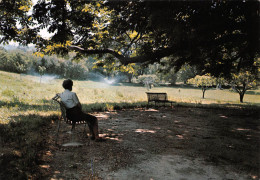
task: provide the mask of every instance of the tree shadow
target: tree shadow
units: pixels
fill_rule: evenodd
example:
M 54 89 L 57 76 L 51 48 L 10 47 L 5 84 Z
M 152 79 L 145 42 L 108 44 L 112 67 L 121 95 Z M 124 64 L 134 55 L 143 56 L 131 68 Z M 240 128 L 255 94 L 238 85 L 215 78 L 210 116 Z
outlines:
M 28 115 L 19 115 L 11 117 L 12 121 L 7 124 L 0 124 L 0 146 L 1 144 L 0 153 L 1 153 L 0 160 L 0 164 L 1 170 L 0 175 L 0 179 L 28 179 L 32 177 L 40 178 L 43 174 L 39 167 L 43 153 L 46 151 L 46 144 L 52 141 L 47 134 L 47 131 L 52 121 L 57 118 L 54 116 L 43 116 L 36 114 L 30 114 Z
M 22 110 L 33 109 L 37 109 L 46 110 L 46 111 L 51 107 L 53 107 L 49 105 L 54 102 L 52 100 L 48 100 L 48 101 L 44 99 L 43 98 L 44 103 L 43 105 L 41 104 L 30 104 L 19 101 L 11 101 L 9 102 L 5 101 L 1 101 L 0 99 L 0 108 L 5 107 L 3 106 L 8 107 L 19 107 L 21 111 Z
M 248 173 L 259 176 L 259 137 L 259 114 L 257 109 L 250 110 L 237 108 L 225 109 L 207 109 L 180 107 L 175 107 L 173 110 L 166 107 L 152 108 L 145 110 L 135 110 L 137 113 L 130 111 L 119 119 L 111 120 L 110 125 L 104 134 L 108 134 L 110 138 L 118 139 L 120 143 L 124 146 L 125 142 L 129 142 L 135 148 L 134 153 L 142 153 L 144 155 L 149 152 L 155 155 L 172 152 L 181 156 L 188 156 L 191 158 L 201 158 L 214 165 L 221 166 L 230 165 L 236 169 L 240 169 Z M 123 128 L 129 126 L 129 130 Z M 121 125 L 124 131 L 120 130 Z
M 120 112 L 113 109 L 107 112 L 95 112 L 94 115 L 98 117 L 100 124 L 100 135 L 107 140 L 104 144 L 100 144 L 90 141 L 92 144 L 81 147 L 77 149 L 67 149 L 66 153 L 72 156 L 75 152 L 81 154 L 78 156 L 73 156 L 71 163 L 78 161 L 82 155 L 87 159 L 94 157 L 102 157 L 105 162 L 111 165 L 111 169 L 116 170 L 129 165 L 135 163 L 136 157 L 140 158 L 138 162 L 147 158 L 146 155 L 158 155 L 170 152 L 183 156 L 188 156 L 192 158 L 202 158 L 215 165 L 230 165 L 247 171 L 255 175 L 259 170 L 259 120 L 259 107 L 254 109 L 237 107 L 225 107 L 215 108 L 205 105 L 200 109 L 193 105 L 167 107 L 169 106 L 147 106 L 147 102 L 141 102 L 140 108 L 134 109 L 123 103 L 118 103 L 118 109 L 123 109 Z M 46 166 L 38 166 L 48 164 L 47 160 L 52 158 L 47 153 L 46 148 L 52 148 L 55 152 L 54 141 L 54 136 L 56 129 L 57 115 L 43 116 L 36 113 L 34 114 L 11 116 L 15 123 L 0 126 L 0 135 L 3 147 L 1 150 L 4 155 L 0 156 L 1 160 L 1 167 L 6 167 L 0 177 L 12 173 L 11 169 L 17 168 L 23 172 L 19 175 L 14 173 L 9 177 L 22 176 L 27 174 L 40 173 L 34 176 L 40 177 L 53 175 L 58 168 L 50 169 Z M 69 137 L 66 133 L 72 126 L 63 123 L 63 127 L 61 132 L 64 139 L 59 142 L 66 141 Z M 104 107 L 104 103 L 96 103 L 98 104 L 84 104 L 82 108 L 96 110 L 96 106 Z M 79 133 L 83 132 L 83 126 L 77 126 L 76 129 Z M 10 147 L 14 147 L 14 151 L 9 151 Z M 89 140 L 84 140 L 86 145 L 89 141 Z M 40 169 L 35 169 L 31 167 L 40 167 Z M 113 103 L 105 103 L 113 106 Z M 12 162 L 16 162 L 15 167 Z M 120 161 L 120 166 L 116 163 Z

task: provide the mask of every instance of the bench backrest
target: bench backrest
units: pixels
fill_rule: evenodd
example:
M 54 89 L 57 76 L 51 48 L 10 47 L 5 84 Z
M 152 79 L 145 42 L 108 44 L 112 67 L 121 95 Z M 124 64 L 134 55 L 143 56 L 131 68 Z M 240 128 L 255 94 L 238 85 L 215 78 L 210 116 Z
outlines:
M 58 94 L 52 99 L 56 102 L 59 103 L 61 112 L 61 116 L 64 121 L 68 124 L 72 124 L 72 120 L 71 122 L 66 116 L 66 108 L 65 104 L 61 101 L 59 95 Z
M 154 93 L 150 92 L 145 92 L 147 93 L 148 101 L 148 102 L 151 101 L 168 101 L 167 93 L 156 93 L 152 92 Z

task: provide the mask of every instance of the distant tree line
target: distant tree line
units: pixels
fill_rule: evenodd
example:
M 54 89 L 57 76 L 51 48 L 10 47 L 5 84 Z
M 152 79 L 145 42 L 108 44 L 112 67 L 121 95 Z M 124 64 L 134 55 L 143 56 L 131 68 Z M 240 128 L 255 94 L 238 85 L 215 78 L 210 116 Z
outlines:
M 64 58 L 60 58 L 56 56 L 50 56 L 38 57 L 34 55 L 32 51 L 24 51 L 19 49 L 8 51 L 2 48 L 0 50 L 0 70 L 17 73 L 22 74 L 20 73 L 33 74 L 43 74 L 43 68 L 44 70 L 44 74 L 53 74 L 57 75 L 61 78 L 84 79 L 86 79 L 88 75 L 90 67 L 87 66 L 86 62 L 81 61 L 76 63 L 70 56 L 66 61 Z
M 187 83 L 187 79 L 194 77 L 197 73 L 196 67 L 192 67 L 188 65 L 184 65 L 178 72 L 173 68 L 171 68 L 164 64 L 154 63 L 156 64 L 150 64 L 146 66 L 141 66 L 137 64 L 119 69 L 115 65 L 107 66 L 99 66 L 96 62 L 96 60 L 90 57 L 86 58 L 78 59 L 75 58 L 75 54 L 70 54 L 65 57 L 59 57 L 55 55 L 49 56 L 46 55 L 42 57 L 34 55 L 32 51 L 25 48 L 19 48 L 11 50 L 7 50 L 3 48 L 0 48 L 0 70 L 22 74 L 40 74 L 38 75 L 48 74 L 57 75 L 61 78 L 69 78 L 82 80 L 85 79 L 98 79 L 100 75 L 104 78 L 109 78 L 120 77 L 118 81 L 125 82 L 132 82 L 141 83 L 145 84 L 146 80 L 144 77 L 146 77 L 151 80 L 157 85 L 160 83 L 165 83 L 174 84 L 178 81 L 179 82 Z

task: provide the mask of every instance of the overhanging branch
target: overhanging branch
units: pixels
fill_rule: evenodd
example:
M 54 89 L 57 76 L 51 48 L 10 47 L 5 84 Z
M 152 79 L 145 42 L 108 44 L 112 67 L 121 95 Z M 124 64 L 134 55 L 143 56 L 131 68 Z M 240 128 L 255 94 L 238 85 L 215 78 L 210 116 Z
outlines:
M 90 50 L 82 48 L 82 47 L 72 45 L 68 47 L 70 48 L 69 49 L 79 52 L 82 54 L 87 55 L 102 54 L 110 54 L 117 58 L 122 64 L 136 63 L 155 62 L 159 61 L 161 58 L 169 56 L 174 53 L 173 52 L 172 48 L 167 48 L 154 51 L 153 52 L 138 56 L 133 57 L 129 57 L 122 55 L 115 51 L 111 49 L 96 49 Z

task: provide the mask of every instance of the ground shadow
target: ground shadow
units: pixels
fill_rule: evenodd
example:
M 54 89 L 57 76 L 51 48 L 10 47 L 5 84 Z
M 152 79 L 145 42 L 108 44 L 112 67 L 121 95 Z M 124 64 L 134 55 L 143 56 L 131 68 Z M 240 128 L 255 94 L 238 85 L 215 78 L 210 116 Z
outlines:
M 215 108 L 210 105 L 206 105 L 199 108 L 193 104 L 184 106 L 180 105 L 166 106 L 147 106 L 147 102 L 142 102 L 140 108 L 131 108 L 123 103 L 118 104 L 119 110 L 102 111 L 94 112 L 97 105 L 104 108 L 104 103 L 90 104 L 84 104 L 83 108 L 89 109 L 94 108 L 88 112 L 98 117 L 100 128 L 100 135 L 107 140 L 106 142 L 96 143 L 88 139 L 81 139 L 85 145 L 79 148 L 65 148 L 60 145 L 70 137 L 65 133 L 72 127 L 63 123 L 63 127 L 61 131 L 60 139 L 57 146 L 54 141 L 58 116 L 41 116 L 37 114 L 27 115 L 21 115 L 10 117 L 17 123 L 12 123 L 8 125 L 3 125 L 4 128 L 0 131 L 4 149 L 2 149 L 5 159 L 0 162 L 12 162 L 17 161 L 23 163 L 18 168 L 23 172 L 30 173 L 30 165 L 21 162 L 28 162 L 33 159 L 39 169 L 34 169 L 34 171 L 45 177 L 64 178 L 82 178 L 85 176 L 102 176 L 107 173 L 138 164 L 152 157 L 159 155 L 167 154 L 183 156 L 193 159 L 200 158 L 213 165 L 222 167 L 229 166 L 238 171 L 244 172 L 255 175 L 259 177 L 259 117 L 259 107 L 251 108 L 236 106 L 234 107 L 222 106 Z M 14 166 L 7 163 L 6 172 L 10 173 Z M 77 126 L 76 130 L 83 133 L 83 126 Z M 13 127 L 7 130 L 7 126 Z M 14 147 L 15 151 L 9 151 Z M 11 156 L 6 152 L 12 152 Z M 30 160 L 24 161 L 24 158 Z
M 31 114 L 27 115 L 21 115 L 9 117 L 13 120 L 7 124 L 0 124 L 0 163 L 1 170 L 0 175 L 0 179 L 27 179 L 34 178 L 38 179 L 43 176 L 43 172 L 39 167 L 42 161 L 43 154 L 45 153 L 47 147 L 46 144 L 51 143 L 51 140 L 47 134 L 49 128 L 53 120 L 58 119 L 54 116 L 41 116 L 37 114 Z
M 44 105 L 34 104 L 30 104 L 19 101 L 11 101 L 9 102 L 5 101 L 1 101 L 0 99 L 0 108 L 5 107 L 3 106 L 8 107 L 19 107 L 19 110 L 23 111 L 24 110 L 38 110 L 47 111 L 51 109 L 49 108 L 53 107 L 49 105 L 54 102 L 51 100 L 46 101 L 45 99 L 42 100 L 46 102 L 45 103 Z

